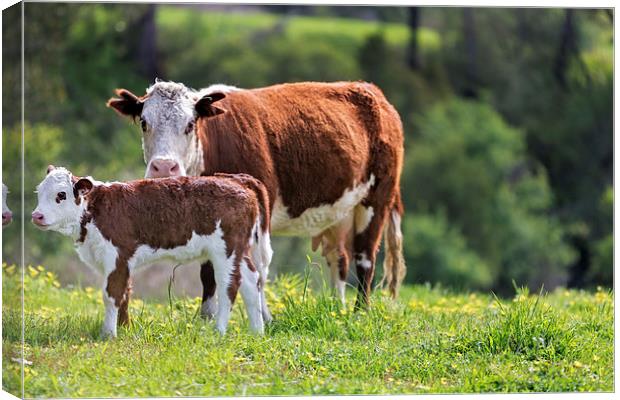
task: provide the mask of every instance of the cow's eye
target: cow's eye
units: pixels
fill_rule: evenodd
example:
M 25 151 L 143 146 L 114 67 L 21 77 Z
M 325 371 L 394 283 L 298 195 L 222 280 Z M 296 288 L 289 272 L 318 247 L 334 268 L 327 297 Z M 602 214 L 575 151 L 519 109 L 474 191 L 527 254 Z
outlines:
M 56 200 L 57 203 L 60 203 L 60 201 L 66 200 L 66 194 L 64 191 L 62 192 L 57 193 Z
M 194 121 L 190 121 L 186 127 L 185 132 L 186 136 L 187 135 L 194 131 L 195 126 L 195 122 Z
M 147 128 L 147 124 L 144 118 L 141 118 L 140 120 L 141 124 L 141 128 L 143 132 L 146 132 Z

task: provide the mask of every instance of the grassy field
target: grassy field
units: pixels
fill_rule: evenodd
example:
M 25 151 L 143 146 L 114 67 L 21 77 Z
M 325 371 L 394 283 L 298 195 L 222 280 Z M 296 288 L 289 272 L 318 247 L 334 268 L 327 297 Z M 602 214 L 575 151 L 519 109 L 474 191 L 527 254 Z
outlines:
M 399 300 L 394 302 L 376 291 L 371 310 L 356 313 L 341 307 L 319 287 L 306 288 L 306 278 L 295 275 L 278 277 L 269 287 L 269 300 L 276 319 L 263 337 L 250 336 L 240 302 L 236 303 L 229 331 L 224 338 L 215 333 L 213 324 L 196 317 L 200 300 L 171 298 L 161 304 L 134 299 L 131 305 L 132 326 L 120 330 L 116 341 L 100 341 L 99 334 L 102 312 L 101 294 L 96 288 L 60 288 L 55 276 L 41 267 L 28 267 L 25 283 L 25 397 L 196 396 L 287 394 L 510 392 L 523 391 L 613 391 L 613 293 L 602 289 L 592 292 L 558 290 L 540 297 L 519 289 L 514 298 L 498 300 L 491 294 L 476 293 L 456 294 L 442 289 L 424 286 L 404 287 Z M 20 334 L 19 274 L 15 267 L 3 265 L 3 389 L 20 394 Z M 320 270 L 309 268 L 309 275 L 320 275 Z

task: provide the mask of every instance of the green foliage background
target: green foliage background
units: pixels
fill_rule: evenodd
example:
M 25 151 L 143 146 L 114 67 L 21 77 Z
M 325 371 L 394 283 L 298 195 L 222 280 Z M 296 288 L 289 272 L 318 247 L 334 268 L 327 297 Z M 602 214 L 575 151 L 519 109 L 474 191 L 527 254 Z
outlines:
M 561 56 L 568 11 L 560 9 L 492 9 L 422 8 L 419 28 L 415 31 L 419 64 L 415 69 L 406 64 L 412 32 L 407 25 L 408 9 L 396 7 L 307 7 L 265 6 L 248 10 L 158 5 L 149 21 L 150 5 L 26 3 L 25 10 L 25 85 L 25 222 L 35 205 L 34 187 L 42 178 L 47 164 L 67 165 L 77 174 L 92 175 L 104 181 L 141 178 L 144 168 L 138 128 L 104 107 L 115 87 L 125 87 L 139 94 L 153 81 L 139 49 L 154 41 L 157 77 L 182 82 L 196 88 L 219 82 L 247 88 L 292 81 L 369 80 L 378 84 L 401 113 L 406 133 L 406 159 L 401 186 L 407 214 L 403 222 L 409 282 L 439 282 L 450 286 L 512 292 L 512 282 L 533 287 L 612 285 L 613 129 L 613 15 L 605 10 L 571 10 L 573 34 L 563 65 Z M 3 11 L 3 181 L 11 188 L 9 203 L 19 221 L 20 153 L 21 135 L 19 97 L 19 8 Z M 25 223 L 26 263 L 45 263 L 67 281 L 75 279 L 62 274 L 64 264 L 74 256 L 69 242 L 37 231 Z M 309 245 L 307 239 L 275 239 L 277 272 L 301 270 Z M 10 263 L 19 262 L 19 224 L 13 224 L 3 231 L 3 258 Z M 143 35 L 148 22 L 154 22 L 156 36 Z

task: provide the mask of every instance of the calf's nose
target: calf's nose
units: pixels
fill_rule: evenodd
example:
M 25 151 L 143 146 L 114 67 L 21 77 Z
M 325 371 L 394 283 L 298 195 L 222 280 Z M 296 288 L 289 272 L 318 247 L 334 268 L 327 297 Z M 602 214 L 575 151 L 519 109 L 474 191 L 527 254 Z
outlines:
M 12 218 L 12 213 L 9 211 L 7 211 L 2 213 L 2 224 L 5 225 L 6 225 L 11 222 Z
M 37 211 L 36 211 L 32 213 L 32 220 L 34 224 L 40 225 L 44 224 L 44 215 L 41 213 Z
M 165 177 L 176 176 L 180 175 L 180 170 L 179 165 L 176 161 L 172 160 L 160 159 L 156 159 L 151 161 L 149 169 L 149 177 L 156 178 Z

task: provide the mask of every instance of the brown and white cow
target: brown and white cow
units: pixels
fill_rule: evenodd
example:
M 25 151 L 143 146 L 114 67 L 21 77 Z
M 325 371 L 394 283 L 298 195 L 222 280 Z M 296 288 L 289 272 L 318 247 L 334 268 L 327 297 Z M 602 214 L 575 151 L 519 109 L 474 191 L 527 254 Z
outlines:
M 3 227 L 7 225 L 11 222 L 12 218 L 12 213 L 7 204 L 7 199 L 8 189 L 6 185 L 2 183 L 2 225 Z
M 263 88 L 246 90 L 224 85 L 215 85 L 197 92 L 179 83 L 157 81 L 140 97 L 124 89 L 117 90 L 118 98 L 109 99 L 108 105 L 120 113 L 140 121 L 147 177 L 211 174 L 215 172 L 248 173 L 264 182 L 270 195 L 272 234 L 312 237 L 315 250 L 320 244 L 332 271 L 333 282 L 343 303 L 349 261 L 354 258 L 359 282 L 356 306 L 367 304 L 375 268 L 375 260 L 384 226 L 386 239 L 385 280 L 394 297 L 405 274 L 400 223 L 403 210 L 400 198 L 399 184 L 403 160 L 403 131 L 398 113 L 376 85 L 364 82 L 308 83 L 282 84 Z M 204 288 L 203 301 L 208 304 L 213 294 L 211 265 L 204 264 L 201 273 Z
M 245 303 L 252 332 L 263 333 L 264 321 L 271 319 L 264 295 L 264 286 L 272 253 L 270 245 L 267 190 L 259 181 L 248 175 L 219 174 L 211 177 L 179 177 L 108 183 L 98 182 L 89 177 L 83 178 L 75 177 L 66 169 L 49 166 L 46 178 L 37 186 L 38 204 L 32 215 L 32 222 L 43 230 L 57 231 L 72 238 L 81 259 L 89 266 L 102 269 L 106 278 L 103 287 L 105 314 L 102 335 L 115 337 L 117 324 L 126 324 L 128 320 L 128 304 L 130 292 L 130 278 L 135 268 L 163 259 L 169 259 L 180 262 L 209 260 L 212 264 L 219 298 L 216 314 L 216 327 L 222 334 L 226 330 L 232 305 L 239 290 Z

